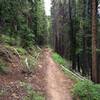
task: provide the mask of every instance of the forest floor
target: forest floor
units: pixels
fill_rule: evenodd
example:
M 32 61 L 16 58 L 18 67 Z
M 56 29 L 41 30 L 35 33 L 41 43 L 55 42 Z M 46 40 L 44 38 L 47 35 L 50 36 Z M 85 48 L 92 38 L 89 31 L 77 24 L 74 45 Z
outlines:
M 27 87 L 29 83 L 32 87 L 34 91 L 38 91 L 47 98 L 45 99 L 48 100 L 72 100 L 71 91 L 71 89 L 74 83 L 68 76 L 64 75 L 64 72 L 61 70 L 60 69 L 59 65 L 57 64 L 53 61 L 51 56 L 52 54 L 51 50 L 47 49 L 43 49 L 38 60 L 38 66 L 36 70 L 32 73 L 22 73 L 22 71 L 21 66 L 17 65 L 18 63 L 13 64 L 13 65 L 9 74 L 1 75 L 0 76 L 0 100 L 27 100 L 23 98 L 28 95 L 27 92 L 28 94 L 26 87 Z M 30 100 L 32 99 L 27 99 Z M 27 86 L 26 85 L 27 83 Z

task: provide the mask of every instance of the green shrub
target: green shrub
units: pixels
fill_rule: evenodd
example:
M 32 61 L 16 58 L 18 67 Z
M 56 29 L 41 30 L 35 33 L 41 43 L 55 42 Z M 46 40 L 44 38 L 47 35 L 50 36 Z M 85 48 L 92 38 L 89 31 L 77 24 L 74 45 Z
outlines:
M 75 100 L 77 100 L 78 97 L 80 100 L 100 100 L 100 85 L 96 85 L 90 81 L 80 81 L 82 82 L 78 82 L 74 87 L 73 92 Z
M 27 51 L 24 49 L 20 47 L 17 47 L 16 49 L 20 55 L 24 55 L 27 54 Z
M 59 54 L 55 53 L 52 55 L 53 60 L 61 65 L 66 65 L 66 60 L 62 58 Z
M 6 35 L 1 35 L 0 37 L 0 41 L 3 43 L 6 43 L 10 45 L 16 44 L 14 43 L 16 42 L 15 39 Z

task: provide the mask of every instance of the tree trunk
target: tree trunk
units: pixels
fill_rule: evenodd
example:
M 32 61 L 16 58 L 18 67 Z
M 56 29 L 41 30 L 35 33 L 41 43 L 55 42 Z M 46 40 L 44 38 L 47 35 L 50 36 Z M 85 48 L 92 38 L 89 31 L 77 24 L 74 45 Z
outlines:
M 70 34 L 71 48 L 70 46 L 71 51 L 71 55 L 72 65 L 72 69 L 75 70 L 76 70 L 76 34 L 74 29 L 74 25 L 75 23 L 74 22 L 75 14 L 74 10 L 75 11 L 73 7 L 74 5 L 75 7 L 75 3 L 72 3 L 76 1 L 70 0 L 69 0 L 69 12 L 70 26 Z
M 97 9 L 96 2 L 98 0 L 92 0 L 92 81 L 97 82 L 97 70 L 96 57 L 96 39 L 97 27 L 96 22 L 97 24 L 97 15 L 96 17 L 97 13 Z

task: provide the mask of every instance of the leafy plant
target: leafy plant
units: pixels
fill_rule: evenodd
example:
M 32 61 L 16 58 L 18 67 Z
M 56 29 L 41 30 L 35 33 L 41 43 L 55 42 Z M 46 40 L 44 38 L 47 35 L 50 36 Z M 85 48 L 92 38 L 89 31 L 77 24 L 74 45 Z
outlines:
M 96 85 L 90 81 L 81 81 L 77 83 L 74 87 L 73 92 L 75 100 L 77 100 L 78 97 L 80 100 L 100 100 L 100 85 Z
M 15 39 L 12 37 L 5 35 L 1 35 L 0 38 L 0 42 L 10 44 L 8 45 L 13 45 L 11 44 L 15 43 Z
M 16 49 L 20 55 L 24 55 L 28 53 L 27 52 L 24 48 L 18 47 Z

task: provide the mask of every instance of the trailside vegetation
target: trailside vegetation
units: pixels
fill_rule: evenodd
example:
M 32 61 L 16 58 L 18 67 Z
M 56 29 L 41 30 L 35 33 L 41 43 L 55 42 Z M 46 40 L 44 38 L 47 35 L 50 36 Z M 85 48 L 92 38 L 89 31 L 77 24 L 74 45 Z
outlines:
M 100 28 L 100 0 L 52 0 L 51 16 L 52 22 L 52 31 L 51 36 L 54 37 L 50 39 L 52 39 L 52 46 L 55 50 L 58 53 L 63 57 L 71 61 L 72 64 L 71 64 L 70 68 L 74 71 L 78 72 L 79 73 L 83 76 L 87 77 L 93 81 L 97 83 L 100 83 L 100 62 L 99 64 L 100 58 L 100 33 L 99 26 Z

